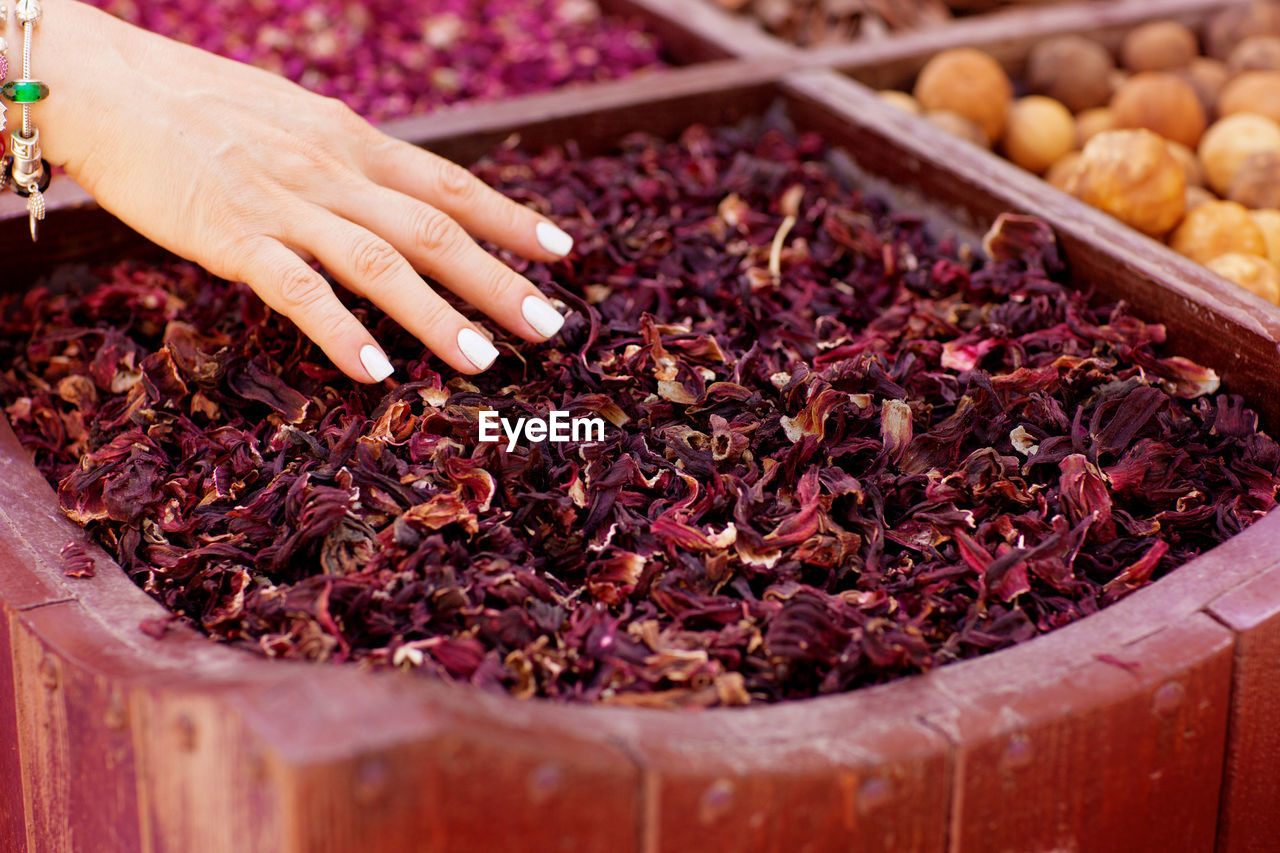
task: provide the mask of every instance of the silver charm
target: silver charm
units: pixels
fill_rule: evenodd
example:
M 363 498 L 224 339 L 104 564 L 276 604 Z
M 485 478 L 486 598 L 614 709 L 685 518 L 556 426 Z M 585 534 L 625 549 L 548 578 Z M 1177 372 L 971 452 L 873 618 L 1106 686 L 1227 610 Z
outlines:
M 23 188 L 28 194 L 27 204 L 30 228 L 33 241 L 37 240 L 38 223 L 45 218 L 45 203 L 39 186 L 44 176 L 44 165 L 41 159 L 38 130 L 33 128 L 29 136 L 15 130 L 10 136 L 12 157 L 12 165 L 9 171 L 11 180 L 14 186 Z
M 27 186 L 29 193 L 27 200 L 27 205 L 31 238 L 35 243 L 38 239 L 38 223 L 45 218 L 45 202 L 37 181 Z
M 39 183 L 43 175 L 38 129 L 33 128 L 30 134 L 25 134 L 15 129 L 10 135 L 10 151 L 13 157 L 12 178 L 15 185 L 24 187 L 32 183 Z
M 16 17 L 19 22 L 37 24 L 42 20 L 43 12 L 42 3 L 38 0 L 18 0 L 15 9 Z

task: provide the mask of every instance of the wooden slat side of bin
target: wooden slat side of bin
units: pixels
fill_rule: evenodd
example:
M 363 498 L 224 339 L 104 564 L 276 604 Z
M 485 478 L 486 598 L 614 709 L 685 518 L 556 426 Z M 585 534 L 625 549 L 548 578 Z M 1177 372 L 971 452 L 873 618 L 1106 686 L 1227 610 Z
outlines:
M 950 849 L 956 853 L 994 853 L 1026 850 L 1027 838 L 1036 838 L 1035 849 L 1074 849 L 1111 853 L 1141 850 L 1212 850 L 1217 827 L 1219 790 L 1230 700 L 1232 633 L 1201 613 L 1137 641 L 1116 648 L 1106 660 L 1094 659 L 1044 682 L 1042 674 L 1005 673 L 1011 685 L 1003 690 L 973 689 L 973 682 L 942 670 L 939 679 L 965 709 L 956 718 L 930 717 L 958 746 Z
M 631 715 L 632 733 L 618 733 L 645 771 L 647 811 L 646 830 L 653 851 L 699 853 L 712 838 L 717 850 L 790 850 L 803 838 L 820 840 L 815 849 L 868 853 L 946 851 L 953 768 L 952 751 L 945 739 L 919 718 L 924 711 L 954 708 L 952 701 L 934 691 L 926 678 L 894 685 L 900 689 L 830 700 L 800 702 L 755 714 L 724 715 L 690 723 L 663 737 L 661 720 L 652 713 Z M 761 741 L 760 731 L 775 730 L 777 739 Z
M 533 839 L 542 849 L 640 851 L 641 793 L 640 770 L 630 755 L 606 739 L 577 708 L 578 725 L 562 725 L 563 715 L 540 706 L 530 715 L 506 696 L 486 697 L 473 689 L 458 690 L 409 678 L 380 678 L 330 667 L 323 685 L 300 679 L 239 692 L 232 707 L 259 741 L 272 744 L 266 758 L 281 792 L 286 835 L 304 850 L 402 850 L 512 850 L 528 847 Z M 314 708 L 301 726 L 295 717 L 298 707 Z
M 574 90 L 534 95 L 508 102 L 479 105 L 384 123 L 384 131 L 461 163 L 471 163 L 508 138 L 517 138 L 522 148 L 534 151 L 571 141 L 585 154 L 603 153 L 628 133 L 644 131 L 664 136 L 675 135 L 692 123 L 724 124 L 762 113 L 778 96 L 777 81 L 798 66 L 792 55 L 743 60 L 726 60 L 663 72 L 661 78 L 630 79 Z
M 1280 775 L 1277 771 L 1277 758 L 1280 754 L 1280 632 L 1280 565 L 1216 599 L 1207 611 L 1236 633 L 1235 670 L 1225 778 L 1217 850 L 1221 853 L 1269 853 L 1280 836 Z
M 813 67 L 838 68 L 874 89 L 910 87 L 917 73 L 932 56 L 947 48 L 964 46 L 982 49 L 1001 61 L 1017 80 L 1024 72 L 1029 51 L 1039 42 L 1054 35 L 1075 34 L 1094 39 L 1116 50 L 1126 33 L 1142 22 L 1169 18 L 1199 29 L 1216 13 L 1233 6 L 1246 5 L 1250 0 L 1121 0 L 1117 2 L 1085 2 L 1055 7 L 1031 8 L 961 21 L 945 28 L 908 34 L 864 45 L 833 46 L 810 51 L 804 61 Z
M 1203 717 L 1178 717 L 1197 734 L 1185 752 L 1138 754 L 1132 773 L 1221 765 L 1222 745 L 1213 743 L 1215 713 L 1225 720 L 1222 660 L 1230 661 L 1229 636 L 1193 615 L 1210 600 L 1252 578 L 1261 554 L 1280 541 L 1280 517 L 1265 520 L 1213 552 L 1115 607 L 1031 643 L 914 679 L 841 696 L 766 708 L 683 714 L 525 702 L 383 673 L 265 661 L 206 642 L 185 630 L 158 642 L 137 631 L 137 619 L 161 610 L 104 558 L 97 579 L 73 582 L 60 576 L 57 548 L 78 530 L 57 514 L 52 493 L 28 464 L 7 425 L 0 427 L 1 488 L 12 498 L 0 503 L 0 570 L 0 596 L 10 608 L 11 636 L 21 636 L 11 680 L 27 692 L 39 685 L 42 660 L 56 662 L 59 684 L 103 684 L 103 702 L 121 690 L 128 716 L 143 849 L 193 849 L 204 818 L 186 813 L 216 804 L 247 816 L 244 826 L 217 830 L 222 849 L 323 849 L 324 828 L 372 853 L 422 828 L 430 793 L 407 797 L 391 784 L 407 782 L 437 793 L 458 822 L 424 840 L 428 850 L 506 836 L 482 798 L 511 802 L 544 796 L 552 809 L 568 808 L 559 787 L 567 779 L 588 779 L 592 789 L 572 792 L 583 804 L 602 791 L 611 832 L 648 851 L 681 841 L 675 830 L 695 826 L 738 831 L 731 818 L 758 811 L 779 819 L 807 797 L 819 797 L 802 823 L 777 824 L 796 836 L 762 838 L 795 848 L 813 825 L 830 831 L 818 849 L 849 849 L 848 827 L 864 830 L 868 849 L 937 850 L 948 802 L 960 816 L 982 749 L 1008 749 L 986 719 L 1020 697 L 1002 697 L 1016 666 L 1032 687 L 1074 677 L 1119 647 L 1144 671 L 1177 680 Z M 1203 294 L 1175 278 L 1161 286 L 1148 246 L 1119 239 L 1116 224 L 1070 205 L 1037 201 L 1025 186 L 945 137 L 936 151 L 867 92 L 838 74 L 810 72 L 787 78 L 787 100 L 797 122 L 849 147 L 865 168 L 899 180 L 968 213 L 979 228 L 1006 207 L 1043 214 L 1060 232 L 1077 275 L 1096 276 L 1181 329 L 1197 318 L 1233 338 L 1274 340 L 1268 318 Z M 634 129 L 655 129 L 655 117 L 672 108 L 664 123 L 726 120 L 759 109 L 782 91 L 762 82 L 737 88 L 709 79 L 675 97 L 564 111 L 538 125 L 530 140 L 583 137 L 592 151 Z M 1138 743 L 1160 740 L 1163 723 L 1137 713 L 1160 677 L 1115 680 L 1114 663 L 1097 674 L 1109 698 L 1074 708 L 1134 723 Z M 49 733 L 54 754 L 76 742 L 109 743 L 105 716 L 69 715 L 42 697 L 47 707 L 18 728 Z M 529 118 L 522 103 L 507 115 L 484 113 L 484 128 L 453 127 L 455 150 L 522 128 Z M 1048 699 L 1022 712 L 1046 743 L 1073 730 Z M 1271 370 L 1280 352 L 1251 344 L 1236 359 L 1255 371 Z M 379 796 L 386 796 L 386 819 L 420 821 L 380 836 L 370 827 Z M 1175 669 L 1162 636 L 1183 638 L 1189 670 Z M 706 831 L 706 849 L 733 849 L 739 837 Z M 600 823 L 577 825 L 571 837 L 590 849 Z M 70 792 L 43 808 L 48 815 L 72 809 Z M 314 801 L 339 809 L 317 828 Z M 993 819 L 1024 827 L 1031 808 Z M 1061 766 L 1041 759 L 1037 749 L 1030 764 L 1049 773 Z M 1221 343 L 1196 356 L 1228 359 Z M 1177 801 L 1195 815 L 1204 815 L 1204 802 Z M 489 786 L 476 768 L 497 764 Z M 68 785 L 97 785 L 99 781 L 70 778 Z M 1212 772 L 1206 796 L 1217 803 Z
M 15 853 L 26 853 L 26 821 L 23 786 L 24 781 L 19 743 L 19 731 L 17 715 L 17 693 L 14 683 L 13 649 L 10 640 L 10 610 L 6 607 L 0 607 L 0 848 Z

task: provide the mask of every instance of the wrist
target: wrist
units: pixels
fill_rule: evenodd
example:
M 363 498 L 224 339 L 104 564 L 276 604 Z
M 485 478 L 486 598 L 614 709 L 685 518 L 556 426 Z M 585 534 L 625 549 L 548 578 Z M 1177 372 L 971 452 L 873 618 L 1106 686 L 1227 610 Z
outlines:
M 53 164 L 66 167 L 73 174 L 89 148 L 110 102 L 96 89 L 109 80 L 122 81 L 123 58 L 111 40 L 109 30 L 112 24 L 131 29 L 110 16 L 75 0 L 42 0 L 43 14 L 32 33 L 30 78 L 46 84 L 48 96 L 33 104 L 31 110 L 32 126 L 39 131 L 43 157 Z M 23 77 L 24 31 L 12 6 L 4 36 L 8 42 L 9 82 Z M 8 108 L 6 134 L 22 129 L 22 105 L 6 101 Z

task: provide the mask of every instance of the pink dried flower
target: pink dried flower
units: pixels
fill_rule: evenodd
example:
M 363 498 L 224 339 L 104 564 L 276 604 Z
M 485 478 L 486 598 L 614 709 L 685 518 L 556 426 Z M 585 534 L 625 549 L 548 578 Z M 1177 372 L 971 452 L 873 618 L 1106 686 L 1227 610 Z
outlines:
M 661 45 L 639 22 L 604 16 L 594 0 L 371 0 L 361 3 L 326 0 L 263 2 L 256 0 L 225 0 L 211 16 L 209 4 L 195 0 L 164 0 L 143 3 L 132 0 L 88 0 L 91 4 L 132 23 L 189 44 L 279 73 L 321 94 L 339 98 L 373 122 L 425 112 L 456 102 L 508 97 L 572 84 L 621 78 L 637 70 L 663 64 Z

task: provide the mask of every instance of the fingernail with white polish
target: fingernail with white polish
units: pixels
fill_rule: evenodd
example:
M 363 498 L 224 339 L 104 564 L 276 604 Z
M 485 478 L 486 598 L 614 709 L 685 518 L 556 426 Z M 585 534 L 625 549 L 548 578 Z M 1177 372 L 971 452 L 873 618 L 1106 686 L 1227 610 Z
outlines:
M 573 248 L 574 240 L 567 232 L 548 222 L 539 222 L 536 226 L 536 232 L 537 240 L 543 248 L 559 257 L 567 255 Z
M 565 322 L 565 318 L 555 310 L 553 306 L 546 301 L 536 296 L 526 296 L 522 303 L 522 312 L 525 319 L 533 329 L 545 338 L 550 338 L 558 332 Z
M 373 345 L 367 344 L 362 347 L 359 355 L 361 363 L 370 376 L 375 382 L 379 382 L 389 377 L 393 372 L 393 367 L 384 353 Z
M 459 347 L 466 358 L 479 370 L 484 370 L 491 366 L 499 354 L 497 350 L 484 336 L 469 328 L 464 328 L 458 334 L 457 338 Z

